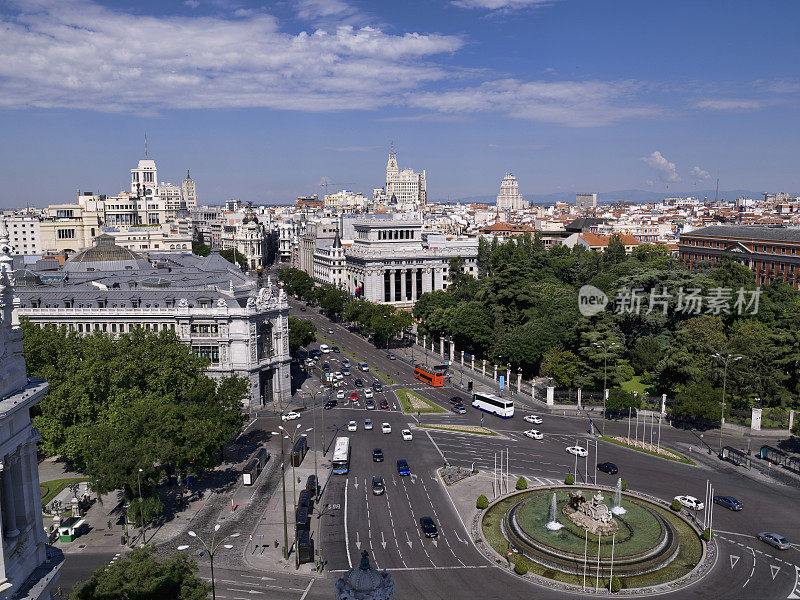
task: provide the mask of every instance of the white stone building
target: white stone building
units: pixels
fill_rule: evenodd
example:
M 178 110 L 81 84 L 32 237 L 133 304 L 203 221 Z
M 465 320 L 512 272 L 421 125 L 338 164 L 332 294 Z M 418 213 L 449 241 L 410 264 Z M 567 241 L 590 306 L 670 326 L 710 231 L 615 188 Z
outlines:
M 384 205 L 395 205 L 402 209 L 419 210 L 426 204 L 427 197 L 426 184 L 426 171 L 416 172 L 410 169 L 399 170 L 395 151 L 392 144 L 390 151 L 386 169 L 386 183 L 384 189 L 377 189 L 373 191 L 373 202 Z
M 576 208 L 578 212 L 582 212 L 595 209 L 597 206 L 597 201 L 598 193 L 576 193 Z
M 41 436 L 32 426 L 30 411 L 43 397 L 49 386 L 44 379 L 28 378 L 23 353 L 21 328 L 12 326 L 13 292 L 9 278 L 11 258 L 9 254 L 10 246 L 4 230 L 0 225 L 0 476 L 2 492 L 0 498 L 0 594 L 4 598 L 51 599 L 56 592 L 56 585 L 64 554 L 48 546 L 42 516 L 36 445 Z
M 251 206 L 247 208 L 243 216 L 237 215 L 222 225 L 219 249 L 234 249 L 245 257 L 249 269 L 253 270 L 265 266 L 265 230 Z M 242 216 L 240 221 L 237 217 Z
M 194 180 L 190 177 L 189 170 L 187 170 L 187 177 L 183 180 L 181 188 L 183 202 L 187 210 L 191 211 L 197 208 L 197 199 L 196 186 Z
M 313 277 L 316 283 L 323 284 L 330 284 L 340 288 L 344 288 L 346 279 L 346 261 L 345 250 L 338 232 L 337 232 L 332 243 L 327 246 L 319 246 L 314 254 Z
M 265 288 L 257 289 L 257 283 L 214 251 L 207 257 L 195 256 L 189 251 L 143 255 L 115 245 L 112 237 L 105 234 L 97 237 L 96 245 L 71 257 L 58 272 L 15 271 L 14 275 L 17 303 L 16 318 L 26 317 L 36 324 L 62 326 L 83 335 L 100 331 L 115 336 L 139 327 L 152 331 L 171 330 L 197 354 L 210 359 L 209 374 L 216 377 L 237 374 L 249 379 L 251 398 L 245 410 L 256 410 L 276 402 L 285 403 L 290 395 L 288 328 L 288 305 L 282 292 L 268 280 Z
M 9 235 L 10 253 L 13 256 L 38 255 L 43 253 L 41 241 L 40 220 L 39 215 L 25 212 L 17 213 L 13 211 L 0 216 L 0 218 L 4 223 Z
M 396 220 L 356 223 L 353 243 L 346 253 L 346 289 L 353 295 L 378 303 L 385 303 L 404 308 L 411 308 L 422 293 L 444 289 L 448 286 L 449 260 L 454 257 L 461 257 L 464 261 L 464 271 L 477 277 L 477 238 L 450 239 L 442 235 L 423 233 L 422 223 Z
M 519 191 L 519 186 L 516 177 L 511 173 L 506 173 L 501 183 L 500 193 L 497 197 L 496 206 L 498 210 L 522 210 L 529 207 L 529 202 L 524 200 Z

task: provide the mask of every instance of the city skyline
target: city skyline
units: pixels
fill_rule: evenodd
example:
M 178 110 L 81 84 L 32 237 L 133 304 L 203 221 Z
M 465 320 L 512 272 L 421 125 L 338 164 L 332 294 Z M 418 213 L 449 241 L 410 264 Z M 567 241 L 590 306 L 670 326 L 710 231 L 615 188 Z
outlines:
M 762 5 L 756 13 L 748 3 L 673 3 L 668 8 L 618 2 L 614 11 L 592 2 L 504 0 L 465 0 L 395 4 L 312 0 L 267 5 L 226 0 L 126 4 L 81 0 L 12 2 L 0 11 L 5 59 L 0 67 L 0 124 L 4 128 L 2 208 L 73 201 L 77 188 L 113 195 L 126 187 L 126 173 L 144 153 L 144 133 L 163 180 L 178 183 L 188 168 L 194 174 L 200 204 L 218 204 L 231 197 L 258 203 L 286 203 L 300 195 L 323 194 L 322 180 L 368 194 L 381 185 L 389 144 L 394 141 L 401 167 L 427 172 L 429 200 L 496 195 L 504 172 L 514 172 L 524 198 L 559 192 L 639 189 L 669 195 L 713 188 L 718 176 L 721 189 L 798 192 L 800 181 L 792 162 L 797 150 L 799 80 L 791 58 L 799 46 L 790 29 L 799 8 L 781 1 Z

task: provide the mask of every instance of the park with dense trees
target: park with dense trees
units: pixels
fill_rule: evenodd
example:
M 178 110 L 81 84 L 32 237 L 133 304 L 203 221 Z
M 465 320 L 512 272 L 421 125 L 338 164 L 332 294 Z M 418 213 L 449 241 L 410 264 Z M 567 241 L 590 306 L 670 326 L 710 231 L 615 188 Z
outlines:
M 435 339 L 446 336 L 459 349 L 502 366 L 510 363 L 513 370 L 521 369 L 525 377 L 540 375 L 551 377 L 559 388 L 601 391 L 604 385 L 604 362 L 608 388 L 638 389 L 639 396 L 667 394 L 674 402 L 673 410 L 691 417 L 718 419 L 724 377 L 727 406 L 743 411 L 754 405 L 786 408 L 796 406 L 800 385 L 800 297 L 792 287 L 779 281 L 760 288 L 757 313 L 753 309 L 755 278 L 747 268 L 733 261 L 687 269 L 663 246 L 642 244 L 628 256 L 618 237 L 613 237 L 606 253 L 599 253 L 577 246 L 573 249 L 559 245 L 546 250 L 539 236 L 526 235 L 506 242 L 479 240 L 478 260 L 479 280 L 460 272 L 460 258 L 450 262 L 451 282 L 447 289 L 423 294 L 413 309 L 420 334 Z M 610 300 L 605 310 L 591 317 L 579 313 L 579 289 L 588 284 L 604 292 Z M 719 289 L 729 289 L 725 303 L 706 301 L 699 310 L 687 310 L 690 290 L 706 300 L 720 295 Z M 615 408 L 636 407 L 638 401 L 621 389 L 610 397 Z M 729 361 L 726 375 L 724 357 L 729 354 L 743 358 Z M 638 300 L 629 292 L 638 289 Z
M 61 456 L 90 479 L 93 489 L 101 494 L 123 488 L 128 499 L 138 504 L 138 475 L 141 467 L 145 519 L 159 512 L 161 507 L 156 489 L 162 478 L 180 473 L 198 474 L 215 464 L 224 445 L 240 432 L 243 422 L 242 403 L 249 391 L 247 379 L 235 376 L 214 380 L 206 372 L 208 361 L 193 354 L 190 347 L 180 342 L 171 330 L 152 332 L 139 328 L 117 337 L 98 332 L 85 336 L 54 326 L 40 327 L 22 319 L 24 352 L 29 374 L 46 379 L 50 386 L 42 401 L 32 411 L 33 420 L 42 437 L 39 447 L 42 454 Z M 137 505 L 134 516 L 141 515 Z

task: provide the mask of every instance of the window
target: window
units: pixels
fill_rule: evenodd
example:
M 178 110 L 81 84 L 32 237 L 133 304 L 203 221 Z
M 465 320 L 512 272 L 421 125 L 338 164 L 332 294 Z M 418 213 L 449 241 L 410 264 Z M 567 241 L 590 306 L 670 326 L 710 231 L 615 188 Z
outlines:
M 270 358 L 272 351 L 272 327 L 270 323 L 265 321 L 259 326 L 257 340 L 257 354 L 258 360 L 264 360 Z
M 213 364 L 219 364 L 219 346 L 192 346 L 192 352 L 199 357 L 208 359 Z
M 76 236 L 75 229 L 58 229 L 57 232 L 57 239 L 74 239 Z

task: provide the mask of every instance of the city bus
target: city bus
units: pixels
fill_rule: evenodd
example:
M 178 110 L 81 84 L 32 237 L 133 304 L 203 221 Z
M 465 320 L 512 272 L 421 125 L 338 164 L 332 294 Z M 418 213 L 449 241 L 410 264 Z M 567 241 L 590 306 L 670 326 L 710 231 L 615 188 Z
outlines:
M 345 474 L 349 472 L 350 450 L 349 437 L 338 437 L 335 442 L 332 464 L 332 472 L 338 474 Z
M 513 401 L 509 398 L 502 398 L 492 394 L 480 392 L 474 392 L 473 397 L 472 406 L 487 413 L 494 414 L 503 418 L 511 418 L 514 414 L 514 408 Z
M 435 368 L 430 368 L 420 363 L 415 366 L 414 377 L 419 380 L 424 382 L 433 387 L 442 387 L 444 384 L 444 372 L 437 367 Z

